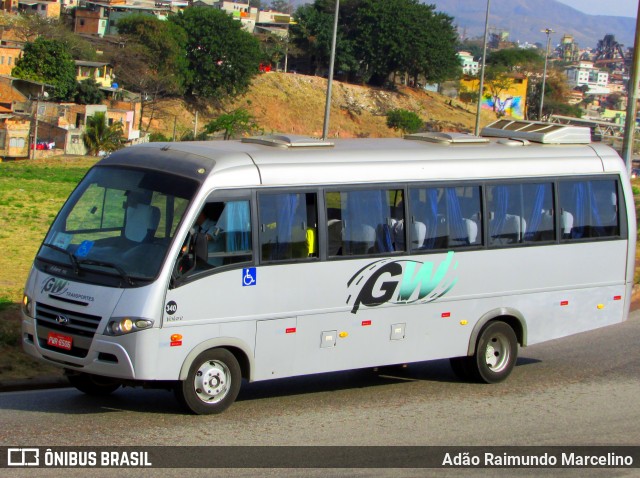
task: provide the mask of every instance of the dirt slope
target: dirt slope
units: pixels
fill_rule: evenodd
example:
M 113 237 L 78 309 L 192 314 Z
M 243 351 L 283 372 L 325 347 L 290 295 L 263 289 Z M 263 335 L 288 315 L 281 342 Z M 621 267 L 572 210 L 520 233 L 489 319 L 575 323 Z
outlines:
M 346 138 L 361 137 L 384 137 L 399 136 L 400 132 L 389 129 L 386 125 L 386 112 L 392 109 L 401 108 L 416 112 L 426 123 L 429 130 L 464 131 L 473 131 L 475 123 L 475 105 L 466 105 L 438 94 L 406 87 L 401 87 L 395 92 L 338 82 L 333 82 L 329 136 Z M 322 135 L 326 95 L 326 78 L 271 72 L 257 76 L 248 93 L 225 107 L 226 112 L 240 107 L 248 110 L 255 118 L 258 125 L 267 133 L 303 134 L 317 137 Z M 178 138 L 185 132 L 194 130 L 195 114 L 180 100 L 163 101 L 150 124 L 149 132 L 160 132 L 172 138 L 175 123 L 176 134 Z M 202 131 L 203 125 L 220 114 L 222 110 L 210 110 L 198 115 L 198 131 Z M 484 111 L 480 124 L 487 124 L 496 118 L 490 113 Z M 145 117 L 145 125 L 150 121 Z

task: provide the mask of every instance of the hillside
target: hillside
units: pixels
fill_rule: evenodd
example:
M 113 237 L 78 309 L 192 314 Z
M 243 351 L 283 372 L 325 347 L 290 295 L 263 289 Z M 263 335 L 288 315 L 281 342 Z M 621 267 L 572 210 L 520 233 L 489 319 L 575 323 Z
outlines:
M 509 32 L 510 41 L 546 43 L 546 35 L 540 31 L 549 28 L 555 31 L 552 37 L 552 44 L 559 44 L 563 34 L 572 35 L 582 48 L 593 47 L 607 34 L 615 34 L 617 41 L 632 48 L 634 41 L 635 19 L 627 17 L 588 15 L 556 0 L 492 0 L 490 7 L 490 15 L 489 22 L 490 28 Z M 425 3 L 434 4 L 437 10 L 453 16 L 460 32 L 466 31 L 466 37 L 479 37 L 483 36 L 487 1 L 469 0 L 429 0 Z
M 333 82 L 329 136 L 346 138 L 361 137 L 381 137 L 400 136 L 399 132 L 389 129 L 386 125 L 386 112 L 392 109 L 401 108 L 415 112 L 426 122 L 429 130 L 466 131 L 472 132 L 475 124 L 475 105 L 468 105 L 435 93 L 402 86 L 394 92 L 369 87 Z M 315 136 L 322 136 L 326 95 L 326 78 L 271 72 L 256 77 L 248 93 L 225 107 L 226 112 L 240 107 L 248 110 L 265 133 L 274 132 Z M 176 137 L 194 129 L 195 114 L 180 100 L 168 100 L 162 102 L 150 125 L 149 132 L 160 132 L 172 138 L 175 123 Z M 221 110 L 212 110 L 198 114 L 198 132 L 202 131 L 203 125 L 220 114 Z M 486 124 L 496 119 L 492 114 L 483 112 L 481 124 Z M 148 125 L 148 117 L 143 121 Z

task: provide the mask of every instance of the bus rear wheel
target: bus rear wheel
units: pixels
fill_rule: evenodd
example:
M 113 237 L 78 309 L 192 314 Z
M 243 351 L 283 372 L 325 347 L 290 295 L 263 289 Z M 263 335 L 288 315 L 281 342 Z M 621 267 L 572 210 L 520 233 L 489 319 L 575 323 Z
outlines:
M 475 380 L 486 383 L 499 383 L 508 377 L 516 363 L 518 350 L 518 344 L 516 336 L 512 328 L 506 323 L 499 321 L 494 321 L 487 324 L 481 331 L 476 345 L 475 354 L 467 359 L 466 365 L 468 372 Z
M 210 349 L 200 354 L 191 365 L 186 379 L 178 384 L 175 390 L 178 400 L 190 411 L 199 415 L 220 413 L 227 409 L 235 400 L 239 392 L 242 378 L 239 363 L 233 354 L 225 349 Z
M 94 396 L 105 396 L 110 394 L 121 387 L 122 383 L 115 379 L 84 373 L 68 373 L 67 377 L 71 385 L 83 393 Z

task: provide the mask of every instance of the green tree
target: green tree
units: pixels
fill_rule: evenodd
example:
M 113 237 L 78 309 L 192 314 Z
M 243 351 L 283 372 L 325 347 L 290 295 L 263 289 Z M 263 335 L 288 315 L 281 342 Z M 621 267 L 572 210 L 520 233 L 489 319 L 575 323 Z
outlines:
M 404 133 L 414 133 L 423 128 L 424 124 L 423 120 L 415 113 L 404 109 L 395 109 L 389 111 L 386 116 L 387 118 L 386 123 L 388 127 L 396 130 L 400 130 Z
M 97 112 L 87 118 L 85 131 L 83 135 L 83 141 L 90 155 L 97 155 L 101 152 L 109 152 L 114 151 L 123 147 L 125 141 L 122 123 L 118 122 L 108 125 L 105 112 Z
M 27 43 L 23 50 L 23 56 L 17 60 L 11 74 L 15 77 L 51 84 L 55 88 L 53 98 L 64 101 L 72 100 L 76 91 L 75 64 L 70 54 L 64 45 L 59 40 L 48 40 L 39 36 L 34 42 Z
M 529 75 L 534 72 L 539 72 L 543 69 L 544 61 L 544 57 L 539 54 L 537 50 L 517 48 L 510 48 L 491 52 L 487 57 L 487 65 L 500 66 L 505 68 L 511 71 Z
M 185 80 L 185 93 L 193 99 L 197 98 L 222 100 L 244 93 L 248 88 L 253 77 L 257 74 L 261 56 L 259 41 L 241 28 L 241 24 L 222 11 L 204 7 L 192 7 L 171 17 L 170 21 L 183 29 L 186 33 L 184 47 L 188 64 L 191 75 Z
M 89 78 L 78 83 L 74 101 L 79 104 L 101 104 L 104 99 L 104 93 L 100 89 L 98 84 L 94 78 Z
M 159 20 L 153 16 L 141 14 L 134 14 L 123 17 L 118 23 L 118 30 L 124 39 L 122 47 L 112 48 L 109 54 L 109 61 L 113 66 L 116 77 L 122 87 L 140 94 L 141 111 L 138 128 L 144 130 L 143 117 L 148 118 L 146 132 L 157 113 L 159 100 L 166 97 L 177 96 L 184 94 L 186 80 L 190 74 L 184 48 L 186 37 L 184 30 L 173 23 Z
M 243 134 L 251 132 L 260 129 L 254 118 L 249 112 L 241 108 L 226 114 L 221 115 L 216 119 L 205 125 L 205 133 L 210 134 L 220 131 L 224 131 L 224 140 L 228 140 Z

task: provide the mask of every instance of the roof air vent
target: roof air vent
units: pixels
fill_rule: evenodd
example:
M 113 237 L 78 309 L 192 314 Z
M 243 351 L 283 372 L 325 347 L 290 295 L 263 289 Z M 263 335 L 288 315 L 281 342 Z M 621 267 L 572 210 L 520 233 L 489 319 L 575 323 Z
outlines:
M 477 136 L 467 133 L 443 132 L 427 132 L 423 133 L 420 133 L 405 135 L 403 139 L 421 141 L 444 144 L 466 144 L 489 143 L 488 139 Z
M 318 147 L 334 147 L 334 142 L 324 141 L 320 139 L 296 135 L 264 135 L 245 138 L 241 140 L 244 143 L 250 143 L 283 148 L 295 148 Z
M 591 142 L 591 133 L 589 128 L 570 125 L 566 125 L 526 121 L 501 119 L 483 128 L 481 132 L 482 136 L 527 140 L 532 142 L 548 144 L 587 144 Z

